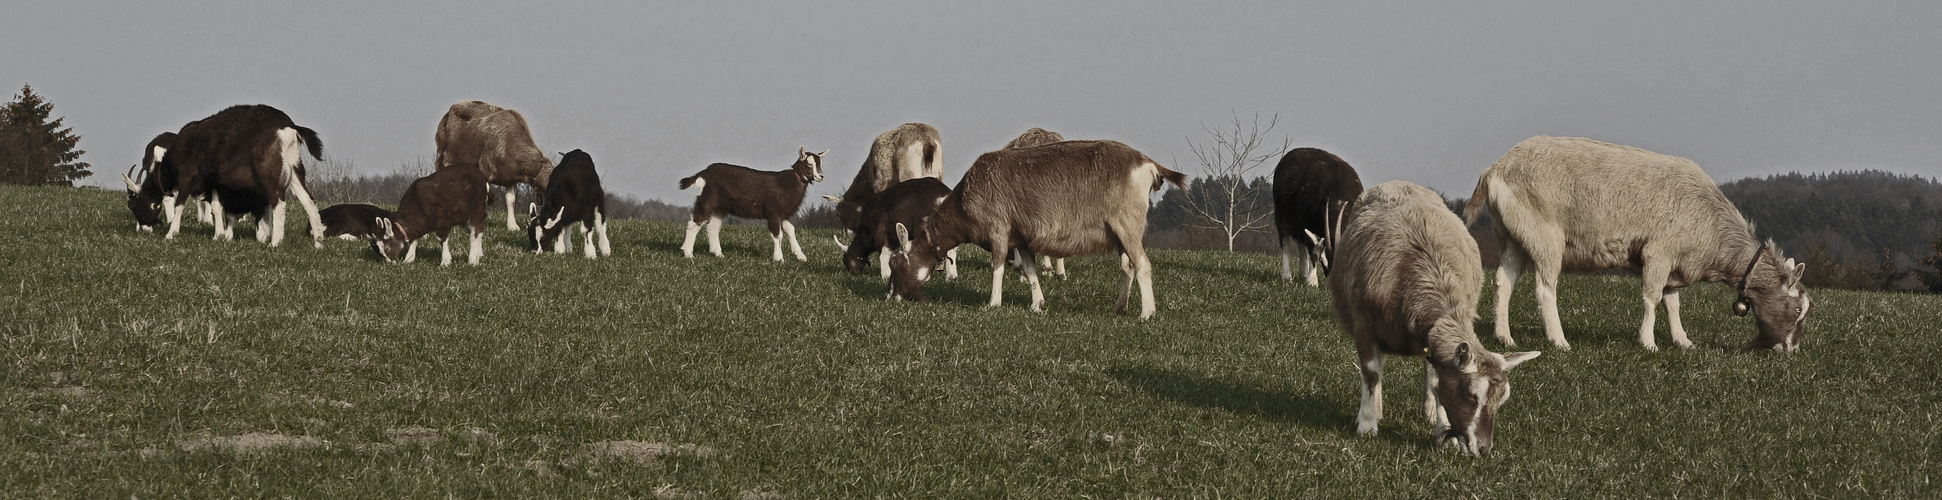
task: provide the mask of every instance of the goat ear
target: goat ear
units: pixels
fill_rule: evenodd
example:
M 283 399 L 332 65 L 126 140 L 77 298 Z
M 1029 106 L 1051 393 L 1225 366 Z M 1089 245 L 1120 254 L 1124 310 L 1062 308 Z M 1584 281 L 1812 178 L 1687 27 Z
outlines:
M 1452 357 L 1454 367 L 1460 371 L 1467 372 L 1475 370 L 1471 366 L 1471 350 L 1468 341 L 1464 341 L 1459 343 Z
M 901 223 L 895 224 L 895 232 L 898 240 L 900 251 L 905 252 L 911 251 L 912 245 L 907 227 Z
M 822 195 L 822 198 L 833 203 L 841 203 L 843 197 L 834 195 Z
M 805 156 L 806 154 L 806 147 L 802 146 L 799 146 L 799 149 L 798 154 L 799 158 Z
M 1804 275 L 1806 266 L 1804 262 L 1794 265 L 1793 272 L 1794 279 L 1797 283 L 1803 279 L 1804 279 Z
M 1503 355 L 1503 370 L 1508 371 L 1528 360 L 1536 358 L 1542 353 L 1537 351 L 1509 353 Z
M 375 218 L 375 222 L 384 229 L 383 238 L 388 239 L 393 237 L 392 223 L 387 218 L 381 217 Z
M 545 226 L 546 229 L 553 229 L 557 224 L 563 220 L 566 207 L 561 207 L 558 213 L 547 222 Z
M 537 204 L 535 203 L 529 202 L 529 216 L 535 217 L 538 215 L 537 208 Z

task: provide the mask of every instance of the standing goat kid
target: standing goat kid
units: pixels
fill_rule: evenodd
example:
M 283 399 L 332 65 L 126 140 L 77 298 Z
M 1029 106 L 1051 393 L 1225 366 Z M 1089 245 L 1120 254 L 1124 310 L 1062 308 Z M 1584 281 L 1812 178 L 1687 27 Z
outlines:
M 1345 333 L 1355 341 L 1362 377 L 1361 407 L 1356 419 L 1359 435 L 1375 436 L 1382 413 L 1382 378 L 1385 354 L 1426 357 L 1425 410 L 1439 445 L 1454 442 L 1462 453 L 1476 457 L 1492 450 L 1496 414 L 1511 392 L 1505 372 L 1540 354 L 1535 352 L 1500 354 L 1489 352 L 1479 342 L 1473 328 L 1483 269 L 1475 241 L 1467 234 L 1463 223 L 1448 209 L 1440 195 L 1420 186 L 1393 180 L 1370 188 L 1357 199 L 1357 210 L 1341 235 L 1327 235 L 1338 244 L 1336 264 L 1328 279 L 1337 316 Z
M 443 252 L 441 266 L 449 265 L 452 259 L 449 247 L 449 235 L 452 228 L 463 222 L 470 229 L 468 264 L 481 264 L 483 235 L 490 190 L 486 175 L 473 165 L 456 164 L 417 180 L 409 185 L 392 217 L 377 219 L 378 225 L 383 228 L 383 234 L 372 237 L 373 247 L 386 262 L 397 260 L 402 250 L 404 262 L 414 262 L 417 240 L 435 233 L 440 239 Z
M 570 239 L 566 234 L 576 222 L 580 225 L 585 258 L 611 255 L 611 247 L 608 239 L 604 205 L 606 196 L 590 155 L 578 149 L 562 154 L 562 160 L 552 173 L 543 199 L 546 205 L 529 204 L 530 219 L 527 226 L 530 248 L 536 253 L 541 253 L 550 245 L 557 254 L 570 251 Z
M 684 190 L 694 187 L 698 192 L 682 248 L 684 257 L 692 257 L 695 240 L 703 222 L 707 223 L 709 252 L 718 257 L 723 256 L 718 236 L 723 217 L 730 216 L 766 220 L 774 243 L 773 261 L 783 261 L 782 238 L 786 234 L 796 260 L 807 261 L 798 241 L 792 224 L 788 221 L 799 209 L 808 185 L 824 178 L 821 167 L 822 159 L 828 152 L 810 153 L 799 147 L 798 158 L 789 170 L 768 172 L 724 163 L 713 163 L 696 175 L 681 179 L 679 187 Z

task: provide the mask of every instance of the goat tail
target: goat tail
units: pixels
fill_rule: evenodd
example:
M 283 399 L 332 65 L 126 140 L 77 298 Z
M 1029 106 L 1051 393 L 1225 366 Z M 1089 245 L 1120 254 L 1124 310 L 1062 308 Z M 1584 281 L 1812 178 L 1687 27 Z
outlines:
M 1484 211 L 1485 204 L 1489 194 L 1488 182 L 1489 174 L 1480 177 L 1471 197 L 1467 202 L 1463 210 L 1463 215 L 1467 229 L 1474 229 L 1478 224 Z
M 308 150 L 312 157 L 322 159 L 323 144 L 317 133 L 313 130 L 306 127 L 291 125 L 298 133 L 303 143 L 307 146 Z
M 1156 163 L 1148 163 L 1155 168 L 1157 173 L 1152 190 L 1157 191 L 1163 189 L 1165 183 L 1171 183 L 1179 189 L 1186 190 L 1188 178 L 1186 174 L 1170 170 Z
M 694 185 L 701 178 L 700 174 L 696 174 L 696 175 L 684 178 L 679 181 L 679 189 L 684 190 L 688 189 Z

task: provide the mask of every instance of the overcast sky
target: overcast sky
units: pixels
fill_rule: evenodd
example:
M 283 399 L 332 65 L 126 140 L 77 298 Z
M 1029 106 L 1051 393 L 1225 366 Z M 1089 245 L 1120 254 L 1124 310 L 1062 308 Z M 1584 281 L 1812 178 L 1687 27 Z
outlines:
M 686 205 L 693 195 L 676 190 L 676 180 L 718 160 L 772 171 L 788 166 L 798 145 L 830 150 L 827 182 L 810 193 L 834 193 L 854 175 L 875 134 L 906 122 L 929 122 L 941 131 L 948 182 L 954 182 L 976 156 L 1037 125 L 1076 138 L 1121 140 L 1171 167 L 1198 175 L 1186 142 L 1205 138 L 1201 126 L 1259 114 L 1283 119 L 1275 134 L 1343 156 L 1369 185 L 1398 178 L 1466 197 L 1480 172 L 1514 144 L 1533 135 L 1586 136 L 1694 159 L 1717 181 L 1787 172 L 1877 169 L 1935 177 L 1942 168 L 1942 2 L 1398 2 L 966 2 L 811 5 L 807 2 L 394 2 L 95 2 L 69 0 L 10 6 L 0 37 L 0 85 L 9 96 L 30 82 L 78 134 L 97 173 L 87 184 L 118 187 L 116 173 L 137 162 L 148 138 L 234 104 L 269 103 L 322 135 L 326 155 L 375 174 L 433 154 L 434 125 L 453 102 L 475 98 L 522 111 L 548 153 L 581 148 L 593 155 L 609 190 Z

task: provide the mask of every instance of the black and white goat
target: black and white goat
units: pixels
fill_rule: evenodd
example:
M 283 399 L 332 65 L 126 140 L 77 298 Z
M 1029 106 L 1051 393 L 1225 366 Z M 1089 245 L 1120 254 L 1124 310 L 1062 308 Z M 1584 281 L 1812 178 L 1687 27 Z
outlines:
M 570 251 L 570 239 L 566 234 L 576 222 L 580 225 L 585 257 L 590 259 L 612 254 L 607 232 L 605 208 L 606 195 L 590 155 L 578 149 L 563 154 L 562 160 L 552 172 L 543 197 L 546 204 L 542 207 L 536 204 L 529 205 L 530 219 L 527 226 L 530 248 L 536 253 L 542 253 L 549 245 L 557 254 Z
M 216 239 L 233 239 L 233 221 L 240 215 L 254 215 L 257 219 L 257 239 L 276 247 L 282 242 L 285 198 L 295 199 L 308 217 L 314 245 L 322 247 L 323 226 L 314 203 L 304 185 L 302 155 L 306 147 L 312 157 L 320 157 L 323 146 L 315 131 L 296 125 L 286 113 L 266 105 L 238 105 L 184 125 L 165 148 L 166 154 L 152 158 L 153 164 L 139 186 L 129 178 L 129 206 L 139 225 L 154 226 L 166 215 L 171 227 L 164 238 L 173 238 L 180 230 L 181 209 L 175 206 L 190 200 L 208 200 Z M 163 135 L 150 143 L 152 154 Z
M 369 239 L 374 236 L 381 236 L 384 231 L 383 225 L 378 224 L 378 219 L 392 218 L 392 212 L 383 208 L 367 204 L 340 204 L 322 209 L 319 213 L 325 227 L 325 237 L 337 237 L 344 240 Z
M 1323 150 L 1311 148 L 1297 148 L 1285 154 L 1275 168 L 1273 191 L 1275 206 L 1275 220 L 1282 257 L 1282 279 L 1292 281 L 1294 277 L 1290 267 L 1290 250 L 1299 251 L 1301 271 L 1308 286 L 1319 286 L 1317 267 L 1326 274 L 1330 257 L 1320 236 L 1334 230 L 1339 231 L 1339 223 L 1354 207 L 1354 202 L 1364 189 L 1356 171 L 1340 158 Z
M 417 240 L 435 233 L 440 239 L 443 252 L 441 266 L 449 265 L 452 259 L 449 247 L 449 234 L 452 228 L 462 223 L 468 227 L 470 236 L 469 264 L 476 265 L 481 262 L 483 252 L 482 243 L 490 190 L 486 175 L 476 167 L 458 164 L 467 168 L 442 168 L 408 186 L 393 217 L 375 219 L 384 232 L 371 238 L 375 250 L 387 262 L 397 260 L 402 252 L 404 262 L 414 262 Z
M 1540 354 L 1536 352 L 1497 354 L 1484 349 L 1473 329 L 1483 275 L 1478 249 L 1461 220 L 1444 204 L 1442 197 L 1429 189 L 1402 181 L 1392 181 L 1369 188 L 1357 200 L 1357 210 L 1341 233 L 1325 235 L 1336 248 L 1337 261 L 1328 278 L 1332 301 L 1342 328 L 1356 346 L 1362 378 L 1361 407 L 1356 420 L 1359 435 L 1375 436 L 1382 413 L 1382 378 L 1385 355 L 1424 357 L 1427 374 L 1424 409 L 1438 444 L 1454 442 L 1462 453 L 1475 456 L 1491 452 L 1496 414 L 1511 392 L 1505 372 Z
M 684 190 L 693 187 L 699 192 L 692 208 L 693 219 L 688 223 L 682 250 L 685 257 L 692 257 L 695 240 L 703 222 L 707 223 L 709 252 L 721 258 L 719 234 L 722 219 L 727 216 L 766 220 L 774 243 L 773 261 L 783 261 L 782 238 L 786 234 L 796 260 L 807 261 L 788 219 L 794 216 L 800 206 L 809 184 L 823 180 L 822 159 L 827 152 L 809 153 L 799 147 L 798 158 L 788 171 L 758 171 L 745 167 L 722 163 L 713 163 L 695 175 L 680 180 L 679 187 Z

